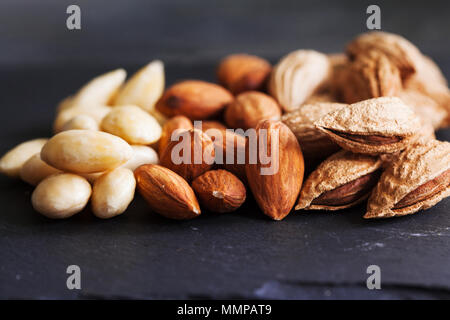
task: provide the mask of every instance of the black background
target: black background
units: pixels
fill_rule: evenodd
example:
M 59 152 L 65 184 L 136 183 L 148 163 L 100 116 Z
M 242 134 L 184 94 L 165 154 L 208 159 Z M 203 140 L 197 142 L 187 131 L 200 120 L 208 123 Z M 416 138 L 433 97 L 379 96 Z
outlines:
M 339 213 L 293 213 L 281 222 L 273 222 L 263 216 L 251 199 L 236 213 L 221 215 L 206 213 L 199 219 L 185 222 L 168 221 L 150 212 L 141 198 L 137 197 L 125 215 L 106 221 L 95 219 L 88 209 L 66 221 L 51 221 L 34 212 L 30 205 L 31 186 L 0 176 L 0 298 L 277 298 L 286 299 L 319 298 L 450 298 L 450 201 L 446 199 L 430 210 L 408 217 L 379 221 L 363 221 L 364 205 Z M 50 135 L 55 106 L 59 100 L 72 93 L 92 76 L 123 66 L 130 74 L 156 57 L 165 61 L 168 85 L 183 78 L 196 78 L 215 81 L 214 71 L 217 60 L 229 53 L 244 52 L 258 54 L 275 62 L 283 55 L 295 49 L 311 48 L 325 52 L 339 52 L 352 37 L 365 30 L 366 8 L 372 3 L 361 1 L 86 1 L 41 1 L 3 0 L 0 5 L 0 154 L 26 139 Z M 381 11 L 383 30 L 402 34 L 439 63 L 448 79 L 450 75 L 450 1 L 378 1 Z M 82 15 L 82 30 L 70 31 L 66 28 L 66 9 L 69 4 L 80 4 Z M 380 265 L 382 273 L 382 290 L 370 291 L 366 289 L 366 267 L 372 264 Z M 72 264 L 79 265 L 82 271 L 82 291 L 66 289 L 66 267 Z M 439 139 L 450 140 L 450 131 L 438 131 Z

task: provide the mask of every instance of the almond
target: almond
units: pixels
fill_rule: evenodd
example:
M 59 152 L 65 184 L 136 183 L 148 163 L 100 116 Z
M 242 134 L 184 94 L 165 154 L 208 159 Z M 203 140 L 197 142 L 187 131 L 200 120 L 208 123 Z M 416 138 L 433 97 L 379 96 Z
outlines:
M 246 189 L 242 182 L 230 172 L 223 170 L 213 170 L 205 173 L 195 179 L 191 185 L 199 199 L 201 205 L 205 208 L 213 212 L 219 212 L 219 213 L 235 211 L 245 202 L 246 196 Z
M 258 156 L 258 160 L 256 164 L 252 164 L 249 158 L 245 167 L 248 183 L 259 206 L 265 214 L 275 220 L 280 220 L 287 216 L 294 205 L 300 190 L 302 184 L 304 171 L 304 162 L 302 153 L 298 142 L 295 136 L 286 125 L 279 121 L 263 120 L 257 125 L 256 129 L 258 140 L 258 151 L 263 141 L 261 133 L 264 128 L 267 133 L 267 139 L 266 144 L 261 146 L 267 155 L 269 149 L 272 160 L 278 162 L 278 170 L 269 174 L 262 175 L 262 168 L 267 168 L 272 164 L 262 164 L 261 155 Z M 248 145 L 247 149 L 248 155 L 250 150 Z
M 238 94 L 245 91 L 256 90 L 264 90 L 268 77 L 271 71 L 271 66 L 269 62 L 259 57 L 245 54 L 235 54 L 225 57 L 220 63 L 217 72 L 218 79 L 220 83 L 234 94 Z
M 192 120 L 204 120 L 218 115 L 226 105 L 230 103 L 233 99 L 232 94 L 224 88 L 216 84 L 195 80 L 186 80 L 178 83 L 169 88 L 163 95 L 156 105 L 156 109 L 168 117 L 172 117 L 176 115 L 183 115 Z
M 166 148 L 160 158 L 160 163 L 180 175 L 189 182 L 205 172 L 211 169 L 214 162 L 214 158 L 215 154 L 213 142 L 209 136 L 201 131 L 196 129 L 192 129 L 179 133 L 180 141 L 171 141 Z
M 159 142 L 159 147 L 158 149 L 160 157 L 171 140 L 171 136 L 174 131 L 178 129 L 185 129 L 189 130 L 193 128 L 191 120 L 184 116 L 175 116 L 167 121 L 163 126 L 161 136 Z
M 247 179 L 245 172 L 245 159 L 246 137 L 225 129 L 216 129 L 212 128 L 204 132 L 208 134 L 214 143 L 215 153 L 215 162 L 217 167 L 229 171 L 238 177 L 242 182 L 246 183 Z
M 196 197 L 193 190 L 183 178 L 174 172 L 159 165 L 147 164 L 139 167 L 134 172 L 137 184 L 138 190 L 145 199 L 152 210 L 161 215 L 171 219 L 183 220 L 195 218 L 200 215 L 201 211 Z
M 272 120 L 279 120 L 281 114 L 281 110 L 276 101 L 271 97 L 263 93 L 252 91 L 240 93 L 232 103 L 226 107 L 224 117 L 226 122 L 229 127 L 247 129 L 256 127 L 259 121 L 267 119 Z
M 226 130 L 227 128 L 222 122 L 211 120 L 207 121 L 202 121 L 202 131 L 206 132 L 209 129 L 213 129 Z

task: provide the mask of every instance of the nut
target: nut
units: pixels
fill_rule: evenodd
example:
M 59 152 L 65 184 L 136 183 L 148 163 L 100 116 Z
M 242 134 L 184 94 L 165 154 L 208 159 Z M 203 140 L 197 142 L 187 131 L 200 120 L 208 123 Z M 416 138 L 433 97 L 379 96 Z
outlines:
M 85 114 L 81 114 L 77 116 L 76 116 L 70 120 L 65 123 L 62 128 L 61 131 L 73 130 L 77 129 L 84 130 L 94 130 L 98 131 L 99 129 L 99 123 L 90 116 Z
M 271 97 L 263 93 L 252 91 L 248 91 L 238 95 L 235 100 L 226 107 L 224 117 L 225 121 L 229 127 L 247 129 L 256 127 L 256 126 L 260 120 L 278 120 L 281 115 L 281 111 L 276 101 Z
M 277 100 L 281 107 L 285 111 L 291 111 L 298 108 L 313 94 L 319 91 L 327 82 L 330 72 L 330 63 L 327 56 L 316 51 L 310 50 L 297 50 L 282 58 L 278 64 L 274 68 L 269 83 L 269 91 L 273 97 Z
M 49 139 L 40 138 L 42 139 L 36 139 L 21 143 L 6 153 L 0 160 L 0 173 L 4 174 L 11 177 L 18 177 L 21 169 L 25 162 L 29 159 L 35 154 L 41 151 L 42 148 Z
M 98 126 L 102 120 L 113 108 L 107 106 L 101 105 L 96 105 L 94 106 L 77 106 L 73 107 L 65 108 L 58 113 L 53 124 L 53 128 L 55 133 L 61 132 L 66 124 L 66 123 L 70 121 L 76 117 L 81 115 L 85 115 L 90 117 L 94 119 Z
M 91 195 L 91 185 L 83 178 L 73 174 L 63 173 L 59 174 L 53 175 L 40 182 L 32 194 L 32 204 L 35 210 L 49 218 L 58 219 L 62 219 L 67 218 L 81 211 L 86 205 Z
M 356 154 L 349 151 L 342 150 L 325 159 L 308 177 L 303 184 L 298 203 L 295 209 L 316 210 L 338 210 L 354 206 L 363 201 L 367 198 L 371 190 L 378 181 L 381 171 L 382 161 L 377 157 L 361 154 Z
M 120 90 L 115 98 L 114 103 L 115 106 L 124 105 L 136 105 L 150 113 L 154 112 L 154 106 L 156 102 L 161 96 L 163 92 L 165 83 L 164 66 L 162 62 L 158 60 L 155 60 L 139 70 L 126 82 Z
M 289 128 L 297 138 L 301 147 L 305 162 L 309 164 L 325 158 L 339 150 L 339 146 L 334 142 L 324 133 L 319 130 L 314 126 L 314 122 L 331 112 L 347 106 L 346 104 L 321 102 L 323 103 L 305 104 L 300 108 L 288 113 L 284 114 L 281 119 Z
M 77 173 L 91 173 L 100 172 L 113 169 L 128 161 L 133 155 L 133 150 L 124 140 L 108 133 L 88 130 L 68 130 L 60 133 L 52 137 L 43 147 L 41 153 L 41 159 L 51 166 L 61 170 Z
M 20 178 L 24 181 L 32 185 L 36 185 L 40 183 L 44 179 L 51 175 L 62 172 L 61 171 L 50 166 L 40 159 L 40 151 L 33 156 L 25 162 L 25 164 L 21 167 L 20 174 Z
M 136 145 L 132 145 L 133 153 L 132 158 L 125 163 L 122 167 L 129 169 L 133 171 L 138 167 L 144 164 L 158 164 L 159 160 L 158 155 L 155 150 L 150 147 L 146 146 Z
M 227 128 L 222 122 L 211 120 L 207 121 L 202 121 L 202 131 L 206 132 L 207 130 L 212 129 L 226 130 Z
M 411 108 L 406 105 L 397 97 L 382 97 L 362 101 L 336 110 L 329 113 L 315 122 L 315 126 L 343 148 L 352 152 L 357 153 L 371 154 L 392 153 L 402 150 L 417 137 L 416 135 L 422 127 L 420 119 Z
M 339 83 L 339 90 L 343 98 L 346 103 L 353 103 L 372 98 L 387 96 L 395 96 L 402 88 L 402 83 L 399 70 L 384 54 L 377 51 L 370 51 L 366 54 L 358 55 L 355 60 L 349 64 L 348 70 L 344 74 L 345 79 Z
M 195 179 L 192 183 L 192 187 L 199 199 L 201 206 L 213 212 L 217 212 L 221 213 L 226 212 L 231 212 L 236 210 L 245 202 L 246 196 L 246 189 L 242 182 L 230 172 L 223 170 L 213 170 L 205 173 Z
M 167 121 L 164 125 L 162 129 L 161 137 L 159 141 L 159 155 L 161 156 L 163 152 L 164 151 L 171 140 L 171 136 L 174 131 L 178 129 L 185 129 L 189 130 L 193 128 L 193 126 L 191 120 L 184 116 L 175 116 Z
M 404 38 L 398 35 L 385 32 L 369 32 L 360 35 L 347 45 L 346 51 L 352 60 L 359 55 L 367 54 L 368 52 L 375 51 L 383 54 L 399 69 L 402 79 L 406 79 L 417 70 L 417 65 L 421 58 L 421 53 L 413 44 Z
M 180 220 L 191 219 L 200 215 L 201 211 L 196 197 L 193 190 L 183 178 L 174 172 L 161 166 L 149 164 L 141 166 L 134 171 L 139 192 L 145 199 L 152 210 L 168 218 Z
M 234 94 L 238 94 L 245 91 L 256 90 L 264 90 L 269 75 L 271 71 L 271 64 L 266 60 L 256 56 L 244 54 L 235 54 L 225 57 L 220 63 L 217 72 L 218 79 L 220 83 Z
M 238 177 L 242 182 L 246 183 L 247 179 L 245 172 L 246 142 L 246 137 L 244 136 L 225 129 L 217 129 L 211 128 L 204 132 L 212 138 L 210 139 L 214 142 L 215 154 L 215 162 L 217 167 L 229 171 Z
M 71 106 L 82 106 L 84 107 L 94 105 L 107 105 L 111 103 L 112 98 L 116 95 L 118 90 L 124 81 L 126 77 L 126 71 L 122 69 L 118 69 L 99 76 L 93 79 L 83 86 L 74 96 L 71 100 Z
M 450 143 L 446 141 L 431 140 L 424 144 L 419 144 L 411 146 L 405 150 L 388 165 L 370 196 L 367 206 L 367 211 L 364 218 L 385 218 L 412 214 L 420 210 L 424 210 L 430 208 L 435 205 L 440 201 L 450 195 Z
M 204 120 L 218 115 L 226 105 L 232 102 L 233 98 L 232 94 L 222 87 L 215 84 L 196 80 L 186 80 L 178 83 L 169 88 L 163 95 L 156 105 L 156 109 L 168 117 L 179 115 L 183 115 L 192 120 Z
M 111 112 L 106 115 L 103 119 L 100 126 L 103 131 L 113 134 L 122 138 L 131 144 L 140 144 L 147 145 L 158 141 L 161 135 L 161 128 L 158 122 L 150 114 L 138 107 L 130 105 L 131 106 L 118 106 L 113 108 Z
M 100 176 L 95 182 L 93 186 L 91 204 L 94 215 L 100 218 L 105 219 L 114 217 L 123 213 L 134 198 L 136 183 L 133 173 L 131 170 L 125 168 L 119 167 Z
M 263 141 L 261 138 L 261 133 L 262 129 L 267 130 L 267 143 L 262 145 L 266 152 L 270 150 L 272 160 L 278 163 L 278 171 L 263 175 L 261 169 L 270 167 L 274 163 L 266 164 L 262 164 L 260 155 L 256 164 L 252 164 L 249 160 L 245 167 L 248 183 L 255 199 L 259 206 L 265 214 L 275 220 L 280 220 L 287 216 L 294 205 L 301 188 L 304 171 L 304 163 L 301 150 L 295 135 L 280 121 L 263 120 L 257 125 L 256 129 L 258 137 L 259 150 Z
M 171 141 L 160 157 L 160 164 L 166 167 L 180 175 L 189 182 L 205 172 L 211 169 L 214 162 L 215 151 L 214 150 L 214 145 L 210 137 L 201 131 L 196 129 L 192 129 L 190 130 L 186 130 L 180 133 L 181 141 Z

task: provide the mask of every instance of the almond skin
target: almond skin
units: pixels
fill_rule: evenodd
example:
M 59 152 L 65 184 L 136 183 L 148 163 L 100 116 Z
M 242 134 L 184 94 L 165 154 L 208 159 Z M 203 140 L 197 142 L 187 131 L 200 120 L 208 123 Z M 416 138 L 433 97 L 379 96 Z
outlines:
M 278 120 L 281 116 L 281 110 L 276 101 L 271 97 L 263 93 L 252 91 L 248 91 L 238 95 L 234 101 L 226 107 L 224 115 L 225 121 L 229 127 L 247 129 L 256 127 L 259 121 L 267 119 L 272 120 Z
M 201 206 L 209 210 L 209 211 L 222 213 L 235 211 L 245 202 L 246 196 L 246 189 L 242 182 L 230 172 L 223 170 L 213 170 L 205 173 L 195 179 L 191 185 L 199 199 Z
M 134 173 L 136 179 L 138 190 L 145 199 L 152 210 L 161 215 L 170 219 L 183 220 L 195 218 L 200 215 L 201 211 L 196 197 L 193 190 L 183 178 L 174 172 L 159 165 L 147 164 L 137 168 Z
M 246 137 L 239 134 L 234 133 L 225 129 L 215 129 L 211 128 L 214 130 L 209 130 L 204 133 L 210 135 L 210 137 L 214 143 L 215 152 L 215 156 L 216 166 L 221 169 L 227 170 L 235 175 L 245 184 L 246 184 L 247 179 L 245 171 L 245 159 Z M 227 163 L 227 152 L 231 152 L 231 149 L 234 155 L 232 163 Z M 238 162 L 238 158 L 241 153 L 243 161 Z M 215 137 L 216 134 L 218 134 L 223 138 L 220 140 Z M 230 149 L 229 151 L 227 148 L 228 145 Z
M 221 122 L 213 120 L 208 120 L 210 121 L 203 121 L 202 124 L 202 131 L 204 131 L 204 132 L 210 129 L 216 129 L 225 130 L 228 128 Z
M 191 120 L 184 116 L 175 116 L 167 121 L 164 125 L 162 129 L 162 133 L 159 142 L 159 148 L 158 146 L 159 155 L 161 156 L 163 152 L 171 140 L 171 136 L 174 131 L 178 129 L 185 129 L 189 130 L 194 128 L 193 127 Z
M 166 148 L 160 158 L 160 164 L 166 167 L 180 175 L 190 183 L 195 178 L 207 171 L 211 169 L 214 163 L 214 155 L 215 157 L 214 145 L 210 137 L 201 131 L 196 129 L 191 129 L 183 134 L 179 141 L 171 141 Z M 190 147 L 190 158 L 186 160 L 190 163 L 183 163 L 177 164 L 172 161 L 172 156 L 178 157 L 182 158 L 184 149 L 189 150 Z M 190 137 L 190 145 L 185 148 L 180 148 L 180 146 L 184 146 L 186 137 Z M 179 150 L 172 155 L 174 148 Z
M 224 88 L 216 84 L 195 80 L 188 80 L 177 83 L 167 90 L 156 104 L 156 109 L 167 117 L 172 117 L 176 115 L 183 115 L 192 120 L 204 120 L 218 115 L 226 105 L 232 102 L 233 98 L 232 94 Z
M 263 120 L 258 124 L 256 128 L 258 139 L 258 145 L 262 142 L 259 136 L 261 129 L 267 129 L 267 150 L 272 150 L 271 145 L 277 143 L 276 138 L 276 133 L 278 130 L 278 148 L 275 148 L 275 154 L 271 158 L 278 159 L 279 169 L 275 174 L 265 175 L 261 175 L 261 168 L 271 166 L 262 164 L 259 156 L 256 164 L 250 164 L 247 156 L 247 163 L 245 167 L 248 183 L 259 206 L 265 214 L 275 220 L 281 220 L 288 215 L 295 203 L 301 188 L 304 172 L 304 161 L 301 149 L 295 136 L 286 125 L 279 121 Z M 247 145 L 247 154 L 250 148 Z
M 264 90 L 267 80 L 272 68 L 269 62 L 259 57 L 245 54 L 233 54 L 224 58 L 219 65 L 217 72 L 218 79 L 220 83 L 234 94 L 238 94 L 245 91 L 256 90 Z

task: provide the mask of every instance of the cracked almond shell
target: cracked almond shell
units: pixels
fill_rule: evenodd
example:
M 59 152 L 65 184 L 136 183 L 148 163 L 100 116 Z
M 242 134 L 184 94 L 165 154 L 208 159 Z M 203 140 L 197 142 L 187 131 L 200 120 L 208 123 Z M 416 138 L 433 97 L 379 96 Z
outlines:
M 397 216 L 401 216 L 414 213 L 418 211 L 430 208 L 446 197 L 450 196 L 450 143 L 435 140 L 422 145 L 414 145 L 403 152 L 386 170 L 382 175 L 379 182 L 373 191 L 369 199 L 365 218 L 383 218 Z
M 403 149 L 416 138 L 415 134 L 421 129 L 421 123 L 420 119 L 411 108 L 406 105 L 397 97 L 381 97 L 362 101 L 337 110 L 328 114 L 322 118 L 315 122 L 316 127 L 327 135 L 343 148 L 356 153 L 375 154 L 396 152 Z
M 304 183 L 300 195 L 299 200 L 295 208 L 297 210 L 303 209 L 310 210 L 337 210 L 351 207 L 361 202 L 367 198 L 372 188 L 376 183 L 379 175 L 382 162 L 379 158 L 362 154 L 355 154 L 345 150 L 341 150 L 328 158 L 317 167 L 309 176 Z
M 324 158 L 338 151 L 341 148 L 323 132 L 319 130 L 315 127 L 314 122 L 318 120 L 327 114 L 340 108 L 347 106 L 346 104 L 336 103 L 317 103 L 313 104 L 305 104 L 300 108 L 291 112 L 284 114 L 281 119 L 291 130 L 297 138 L 298 140 L 305 158 L 312 159 Z
M 346 103 L 353 103 L 372 98 L 387 96 L 393 96 L 402 89 L 402 83 L 399 70 L 384 54 L 377 51 L 371 51 L 362 55 L 358 55 L 355 60 L 349 64 L 349 69 L 345 74 L 347 78 L 339 83 L 342 96 Z
M 360 35 L 347 45 L 346 51 L 352 60 L 359 55 L 367 54 L 371 51 L 376 51 L 382 53 L 399 69 L 402 79 L 405 79 L 417 71 L 417 67 L 422 55 L 416 46 L 406 39 L 399 35 L 385 32 L 374 31 L 376 32 L 368 32 Z

